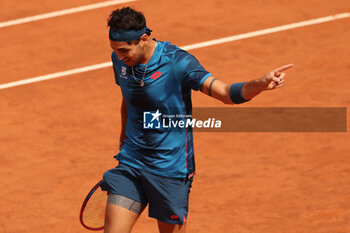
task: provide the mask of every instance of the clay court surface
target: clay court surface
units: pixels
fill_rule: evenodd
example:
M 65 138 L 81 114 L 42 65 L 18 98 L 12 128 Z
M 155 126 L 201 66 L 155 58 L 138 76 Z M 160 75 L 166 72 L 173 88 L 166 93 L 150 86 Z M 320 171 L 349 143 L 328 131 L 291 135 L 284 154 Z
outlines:
M 0 182 L 3 190 L 0 200 L 0 231 L 6 233 L 30 233 L 89 232 L 80 225 L 78 217 L 81 204 L 87 192 L 102 176 L 105 171 L 117 165 L 113 157 L 116 150 L 120 128 L 121 90 L 115 85 L 112 67 L 100 69 L 59 78 L 0 90 Z M 195 133 L 195 146 L 197 170 L 190 197 L 188 233 L 343 233 L 350 232 L 350 136 L 349 132 L 317 133 L 243 133 Z M 283 0 L 279 1 L 265 0 L 254 1 L 232 0 L 141 0 L 7 27 L 0 28 L 0 84 L 111 61 L 106 24 L 107 15 L 118 6 L 132 5 L 145 14 L 154 37 L 181 46 L 350 11 L 350 2 L 346 0 Z M 247 81 L 261 76 L 266 72 L 285 64 L 294 63 L 295 67 L 288 71 L 285 87 L 262 95 L 240 107 L 350 107 L 350 18 L 337 20 L 222 44 L 191 50 L 205 68 L 218 78 L 227 82 Z M 52 1 L 46 0 L 1 0 L 0 22 L 95 3 L 99 0 Z M 156 221 L 147 217 L 147 210 L 136 225 L 133 232 L 156 233 Z M 198 107 L 226 107 L 222 104 L 196 91 L 193 95 L 193 106 Z

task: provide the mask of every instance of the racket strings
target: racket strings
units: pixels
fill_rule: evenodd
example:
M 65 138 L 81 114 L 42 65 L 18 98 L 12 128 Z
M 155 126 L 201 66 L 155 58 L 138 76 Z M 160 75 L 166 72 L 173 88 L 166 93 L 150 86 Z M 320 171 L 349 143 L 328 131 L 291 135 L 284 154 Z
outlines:
M 86 226 L 92 228 L 99 228 L 104 226 L 105 218 L 105 209 L 107 201 L 107 192 L 103 191 L 99 188 L 93 193 L 93 194 L 90 198 L 85 207 L 82 218 L 83 221 Z

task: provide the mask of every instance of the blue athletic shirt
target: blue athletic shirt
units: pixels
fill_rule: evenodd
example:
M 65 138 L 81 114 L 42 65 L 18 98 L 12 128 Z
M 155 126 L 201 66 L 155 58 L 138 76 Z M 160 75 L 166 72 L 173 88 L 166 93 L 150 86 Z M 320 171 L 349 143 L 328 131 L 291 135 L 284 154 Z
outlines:
M 147 64 L 139 64 L 133 67 L 135 77 L 133 76 L 131 68 L 126 65 L 122 60 L 118 60 L 118 55 L 113 51 L 112 58 L 116 84 L 120 86 L 127 108 L 126 138 L 119 153 L 114 157 L 120 162 L 139 169 L 162 176 L 182 178 L 194 175 L 195 167 L 192 128 L 188 128 L 184 127 L 144 129 L 144 112 L 154 112 L 158 110 L 161 114 L 179 114 L 192 115 L 191 89 L 198 90 L 204 82 L 211 74 L 203 68 L 196 58 L 187 52 L 168 42 L 157 41 L 157 45 L 153 55 L 148 64 L 144 79 L 144 87 L 139 86 Z

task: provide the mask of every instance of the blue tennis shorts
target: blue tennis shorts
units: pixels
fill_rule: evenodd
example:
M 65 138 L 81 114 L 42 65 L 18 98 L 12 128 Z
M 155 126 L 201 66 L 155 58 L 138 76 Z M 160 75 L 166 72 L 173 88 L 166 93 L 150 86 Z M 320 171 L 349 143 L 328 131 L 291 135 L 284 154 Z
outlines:
M 192 182 L 192 179 L 182 178 L 170 178 L 152 174 L 129 166 L 121 163 L 117 167 L 104 173 L 103 179 L 106 183 L 101 187 L 110 193 L 120 195 L 132 199 L 145 205 L 149 204 L 149 217 L 155 218 L 163 222 L 171 224 L 178 224 L 182 225 L 186 221 L 188 210 L 189 194 Z

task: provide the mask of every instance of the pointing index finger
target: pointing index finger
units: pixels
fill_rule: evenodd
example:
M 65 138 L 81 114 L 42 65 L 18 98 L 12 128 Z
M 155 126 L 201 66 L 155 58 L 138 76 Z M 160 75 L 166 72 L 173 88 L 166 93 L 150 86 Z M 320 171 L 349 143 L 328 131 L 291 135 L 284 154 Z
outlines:
M 283 71 L 293 67 L 295 65 L 293 64 L 287 64 L 289 65 L 285 65 L 278 68 L 273 71 L 277 72 L 283 72 Z

